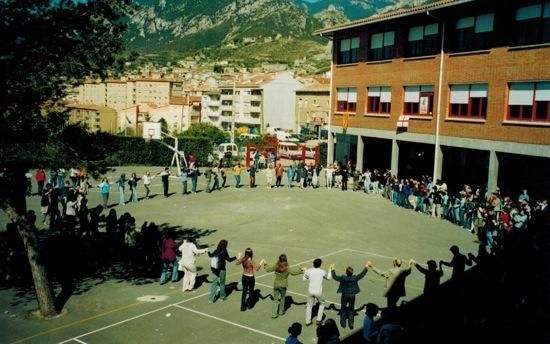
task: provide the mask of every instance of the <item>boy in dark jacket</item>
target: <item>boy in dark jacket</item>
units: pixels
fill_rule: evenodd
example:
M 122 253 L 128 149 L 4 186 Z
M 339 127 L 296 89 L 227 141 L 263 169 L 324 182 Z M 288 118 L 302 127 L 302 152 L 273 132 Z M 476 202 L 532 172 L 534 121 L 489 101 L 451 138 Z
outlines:
M 350 329 L 353 329 L 354 318 L 355 314 L 354 308 L 355 304 L 355 297 L 360 291 L 358 284 L 358 281 L 364 277 L 368 271 L 367 265 L 363 268 L 362 272 L 357 275 L 353 275 L 354 269 L 348 266 L 346 269 L 346 274 L 339 276 L 334 272 L 334 263 L 330 267 L 333 280 L 340 282 L 337 292 L 342 294 L 341 297 L 340 325 L 345 329 L 347 323 Z

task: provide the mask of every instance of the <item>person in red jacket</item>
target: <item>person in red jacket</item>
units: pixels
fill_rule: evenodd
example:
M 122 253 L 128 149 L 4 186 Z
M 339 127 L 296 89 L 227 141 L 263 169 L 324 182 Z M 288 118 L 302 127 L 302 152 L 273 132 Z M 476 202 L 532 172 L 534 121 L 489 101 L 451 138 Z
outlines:
M 172 265 L 172 282 L 176 282 L 178 279 L 178 272 L 176 252 L 177 245 L 174 239 L 174 231 L 166 231 L 162 240 L 162 255 L 161 257 L 163 266 L 160 280 L 160 284 L 166 283 L 168 275 L 168 270 L 170 265 Z
M 35 175 L 35 179 L 37 183 L 38 187 L 38 191 L 37 193 L 38 195 L 42 195 L 43 190 L 46 178 L 46 174 L 44 170 L 40 168 L 36 171 Z

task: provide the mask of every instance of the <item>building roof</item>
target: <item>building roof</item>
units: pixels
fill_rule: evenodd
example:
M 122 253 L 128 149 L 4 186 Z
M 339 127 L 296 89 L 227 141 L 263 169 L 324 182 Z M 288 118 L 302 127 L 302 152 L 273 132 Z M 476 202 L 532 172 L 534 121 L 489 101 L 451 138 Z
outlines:
M 72 104 L 67 104 L 64 106 L 71 109 L 88 110 L 98 111 L 102 108 L 104 108 L 104 106 L 101 106 L 92 104 L 88 104 L 70 103 Z
M 193 105 L 201 102 L 201 96 L 172 96 L 170 99 L 169 103 L 172 105 Z
M 301 92 L 323 92 L 330 93 L 330 84 L 313 84 L 296 90 L 296 93 Z
M 340 24 L 318 30 L 315 33 L 322 36 L 330 36 L 335 32 L 347 29 L 385 21 L 422 13 L 431 10 L 435 10 L 470 2 L 477 1 L 475 0 L 441 0 L 423 5 L 410 8 L 402 8 L 397 10 L 384 13 L 380 13 L 366 18 Z

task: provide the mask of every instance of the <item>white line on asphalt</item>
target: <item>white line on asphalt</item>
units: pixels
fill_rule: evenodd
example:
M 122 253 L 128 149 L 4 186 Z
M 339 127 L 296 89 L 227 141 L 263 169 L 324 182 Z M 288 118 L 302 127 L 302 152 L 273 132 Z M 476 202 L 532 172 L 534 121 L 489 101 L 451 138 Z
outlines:
M 377 256 L 378 257 L 390 259 L 394 259 L 396 257 L 394 256 L 392 257 L 380 254 L 367 251 L 364 251 L 352 249 L 345 249 L 342 251 L 346 251 L 358 253 L 369 255 Z
M 265 332 L 246 326 L 226 320 L 209 314 L 198 311 L 193 309 L 178 305 L 174 305 L 174 306 L 184 310 L 210 318 L 216 320 L 235 326 L 239 327 L 243 329 L 274 338 L 284 342 L 286 338 L 284 338 Z
M 87 344 L 87 343 L 81 340 L 74 338 L 76 339 L 72 339 L 75 341 L 81 344 Z

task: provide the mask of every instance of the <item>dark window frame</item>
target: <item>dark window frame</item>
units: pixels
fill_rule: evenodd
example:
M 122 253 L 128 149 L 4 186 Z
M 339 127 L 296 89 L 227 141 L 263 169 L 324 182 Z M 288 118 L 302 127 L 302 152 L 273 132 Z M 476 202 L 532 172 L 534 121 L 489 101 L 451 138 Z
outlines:
M 536 123 L 550 123 L 550 101 L 536 101 L 537 86 L 542 82 L 534 82 L 533 96 L 531 105 L 510 105 L 508 100 L 507 112 L 506 116 L 506 120 L 512 121 L 516 121 Z M 546 114 L 544 118 L 538 117 L 542 114 Z
M 357 88 L 355 87 L 341 87 L 341 88 L 337 88 L 337 97 L 335 113 L 356 113 L 357 107 L 357 100 L 354 102 L 350 102 L 349 99 L 349 90 L 351 89 L 355 89 L 356 97 L 357 95 Z M 346 101 L 340 100 L 338 100 L 338 96 L 339 92 L 340 89 L 347 89 L 347 99 Z
M 345 64 L 356 63 L 359 61 L 360 43 L 360 36 L 356 36 L 352 37 L 341 38 L 337 46 L 337 55 L 336 53 L 337 59 L 336 64 Z M 341 51 L 341 47 L 344 41 L 349 40 L 350 49 L 345 51 Z M 352 48 L 351 45 L 353 39 L 359 39 L 359 46 L 356 48 Z
M 409 27 L 409 33 L 412 28 L 418 27 L 422 26 L 422 40 L 410 41 L 407 36 L 406 49 L 405 57 L 413 57 L 431 55 L 435 55 L 441 48 L 441 38 L 440 27 L 438 23 L 431 23 L 431 24 L 422 25 L 418 25 Z M 437 24 L 438 26 L 438 31 L 436 34 L 426 35 L 426 26 L 432 25 Z
M 494 11 L 473 16 L 463 17 L 459 18 L 455 23 L 454 30 L 452 33 L 452 39 L 451 52 L 460 52 L 481 50 L 485 50 L 491 48 L 495 29 L 494 25 L 495 15 Z M 493 26 L 491 31 L 475 33 L 475 29 L 479 19 L 481 16 L 493 14 Z M 458 21 L 470 17 L 474 17 L 474 24 L 470 27 L 457 29 L 456 26 Z
M 371 86 L 367 88 L 367 106 L 366 110 L 367 114 L 376 114 L 389 115 L 391 112 L 391 102 L 381 102 L 381 96 L 368 96 L 368 88 L 375 88 L 379 86 Z M 391 87 L 390 90 L 391 93 Z
M 392 59 L 396 56 L 396 30 L 388 30 L 386 31 L 376 32 L 371 34 L 369 38 L 368 53 L 368 60 L 371 61 L 387 60 Z M 371 48 L 372 37 L 378 34 L 382 34 L 382 47 L 378 48 Z M 393 32 L 393 45 L 385 45 L 385 41 L 386 33 L 391 33 L 389 32 Z
M 550 42 L 550 17 L 544 18 L 545 11 L 550 12 L 550 2 L 547 0 L 539 0 L 539 1 L 527 4 L 524 6 L 517 7 L 515 14 L 517 17 L 517 13 L 520 9 L 539 5 L 541 6 L 540 15 L 541 16 L 523 20 L 518 20 L 514 18 L 514 31 L 515 36 L 512 44 L 517 46 L 528 45 L 542 44 Z
M 479 119 L 486 119 L 487 113 L 488 102 L 487 97 L 471 97 L 472 87 L 473 84 L 468 84 L 468 103 L 464 104 L 452 103 L 449 98 L 449 112 L 448 114 L 449 118 L 456 118 Z M 479 101 L 479 105 L 475 104 Z M 452 88 L 450 93 L 451 95 Z
M 432 117 L 433 115 L 434 96 L 435 92 L 433 91 L 429 92 L 423 91 L 425 92 L 419 91 L 419 102 L 405 102 L 404 100 L 403 107 L 403 114 L 406 115 L 411 116 Z M 420 114 L 420 98 L 427 97 L 429 98 L 428 103 L 428 114 Z M 406 86 L 407 87 L 414 87 L 414 85 Z M 407 91 L 405 87 L 405 92 Z

